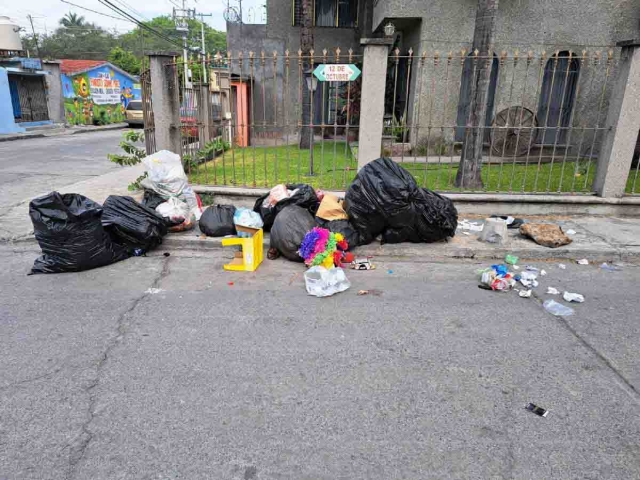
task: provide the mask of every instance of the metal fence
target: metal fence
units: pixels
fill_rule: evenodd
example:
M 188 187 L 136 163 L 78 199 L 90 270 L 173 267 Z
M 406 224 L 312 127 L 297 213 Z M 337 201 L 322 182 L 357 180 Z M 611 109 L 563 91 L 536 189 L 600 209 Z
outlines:
M 180 123 L 183 162 L 193 184 L 269 187 L 277 183 L 307 183 L 327 189 L 345 189 L 357 171 L 357 143 L 359 119 L 360 81 L 319 82 L 312 72 L 320 64 L 361 64 L 362 58 L 351 51 L 344 54 L 338 49 L 331 53 L 324 51 L 319 55 L 290 54 L 242 52 L 214 56 L 203 62 L 188 62 L 186 75 L 181 58 L 167 66 L 167 74 L 174 74 L 179 85 Z
M 143 112 L 144 130 L 145 144 L 147 155 L 156 152 L 155 135 L 155 126 L 154 117 L 151 100 L 151 86 L 150 71 L 146 70 L 140 74 L 142 108 Z
M 614 127 L 606 124 L 608 101 L 616 64 L 615 50 L 581 51 L 578 55 L 571 51 L 539 52 L 503 52 L 490 56 L 481 56 L 477 52 L 425 52 L 416 57 L 410 50 L 405 56 L 396 49 L 389 58 L 390 72 L 387 87 L 388 103 L 383 152 L 410 170 L 423 186 L 440 191 L 471 191 L 517 193 L 592 193 L 597 155 L 605 132 Z M 461 159 L 472 161 L 477 158 L 465 151 L 465 142 L 472 141 L 472 135 L 482 139 L 481 187 L 464 185 L 464 178 L 456 179 Z M 488 81 L 484 120 L 474 117 L 480 113 L 480 102 L 473 99 L 473 82 L 477 81 L 481 68 L 487 71 Z
M 385 110 L 381 155 L 390 157 L 413 174 L 421 185 L 437 191 L 592 194 L 598 154 L 605 134 L 616 126 L 607 124 L 607 110 L 619 56 L 617 49 L 606 48 L 574 52 L 570 50 L 513 52 L 502 51 L 489 57 L 463 50 L 455 52 L 390 52 L 384 96 Z M 186 63 L 179 59 L 166 66 L 167 75 L 175 75 L 180 112 L 181 154 L 192 184 L 269 187 L 277 183 L 308 183 L 326 189 L 345 189 L 356 175 L 360 110 L 361 98 L 360 79 L 338 82 L 318 81 L 312 72 L 320 65 L 353 64 L 362 69 L 362 55 L 338 50 L 309 53 L 232 52 Z M 466 185 L 456 179 L 466 142 L 474 135 L 482 138 L 481 187 Z M 481 67 L 490 70 L 484 123 L 474 126 L 479 107 L 473 107 L 474 82 Z M 635 193 L 639 168 L 636 162 L 629 178 L 628 193 Z M 143 104 L 150 105 L 150 83 L 143 73 Z M 154 128 L 152 115 L 145 114 L 145 131 L 149 143 Z

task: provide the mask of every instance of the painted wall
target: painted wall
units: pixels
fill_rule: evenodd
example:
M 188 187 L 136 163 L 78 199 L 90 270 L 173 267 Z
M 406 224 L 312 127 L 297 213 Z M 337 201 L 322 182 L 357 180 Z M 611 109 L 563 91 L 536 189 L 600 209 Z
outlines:
M 45 61 L 42 68 L 50 74 L 45 77 L 45 79 L 47 86 L 49 117 L 54 123 L 65 123 L 65 117 L 60 68 L 60 64 L 57 62 L 49 62 Z
M 14 120 L 12 104 L 7 72 L 4 68 L 0 68 L 0 134 L 23 133 L 25 129 L 17 125 Z
M 67 124 L 75 125 L 84 124 L 88 125 L 97 124 L 95 125 L 123 122 L 125 118 L 125 110 L 130 100 L 141 99 L 140 83 L 132 77 L 121 73 L 107 64 L 73 76 L 61 75 L 64 98 L 64 107 Z

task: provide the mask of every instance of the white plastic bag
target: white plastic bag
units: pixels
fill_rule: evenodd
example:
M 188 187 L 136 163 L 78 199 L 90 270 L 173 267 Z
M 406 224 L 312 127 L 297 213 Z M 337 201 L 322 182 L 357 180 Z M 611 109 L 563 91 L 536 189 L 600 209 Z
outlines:
M 252 228 L 258 229 L 263 227 L 263 221 L 259 214 L 247 208 L 238 208 L 235 213 L 233 219 L 235 225 Z M 238 231 L 238 237 L 249 237 L 250 235 L 246 233 Z
M 327 297 L 346 290 L 350 287 L 350 283 L 347 278 L 342 268 L 335 267 L 330 269 L 327 269 L 321 266 L 315 266 L 308 269 L 304 274 L 306 289 L 309 295 L 320 297 Z
M 563 305 L 551 299 L 547 299 L 543 304 L 544 309 L 548 312 L 555 316 L 569 316 L 574 314 L 574 310 L 571 308 Z
M 141 181 L 141 185 L 146 189 L 152 190 L 164 197 L 179 196 L 188 185 L 188 180 L 183 168 L 180 156 L 167 150 L 162 150 L 146 157 L 142 159 L 142 163 L 147 167 L 147 177 Z
M 172 223 L 179 223 L 190 217 L 190 207 L 186 202 L 176 197 L 170 197 L 168 201 L 160 204 L 156 207 L 156 212 L 163 217 L 170 219 Z

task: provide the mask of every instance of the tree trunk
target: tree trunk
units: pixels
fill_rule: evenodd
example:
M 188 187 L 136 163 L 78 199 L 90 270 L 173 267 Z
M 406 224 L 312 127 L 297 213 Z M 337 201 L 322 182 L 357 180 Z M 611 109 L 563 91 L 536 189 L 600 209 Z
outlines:
M 477 52 L 477 59 L 472 55 L 471 59 L 474 63 L 473 76 L 470 86 L 470 113 L 465 132 L 465 140 L 463 145 L 460 164 L 455 181 L 455 187 L 481 189 L 483 185 L 481 175 L 484 129 L 487 112 L 487 102 L 493 56 L 492 50 L 495 30 L 495 26 L 499 0 L 478 0 L 473 43 L 473 52 Z
M 309 57 L 310 51 L 314 49 L 313 14 L 313 0 L 302 0 L 302 13 L 300 33 L 300 48 L 302 52 L 303 58 L 301 86 L 302 90 L 302 116 L 301 121 L 303 125 L 301 129 L 299 145 L 301 149 L 310 149 L 312 130 L 308 125 L 312 124 L 311 113 L 311 108 L 312 96 L 307 85 L 305 74 L 310 68 L 311 63 Z

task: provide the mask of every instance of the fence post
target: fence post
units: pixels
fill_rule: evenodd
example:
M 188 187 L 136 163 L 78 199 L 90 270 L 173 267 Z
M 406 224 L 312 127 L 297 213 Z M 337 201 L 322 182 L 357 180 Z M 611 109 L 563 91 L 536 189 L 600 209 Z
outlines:
M 198 110 L 203 131 L 202 145 L 199 148 L 203 148 L 205 144 L 211 140 L 211 113 L 212 115 L 211 106 L 211 95 L 209 91 L 209 83 L 204 83 L 200 85 L 200 105 L 198 105 Z
M 385 38 L 373 38 L 369 39 L 363 38 L 360 43 L 364 48 L 363 58 L 362 81 L 358 149 L 358 170 L 370 162 L 380 157 L 381 153 L 383 127 L 384 105 L 387 70 L 387 65 L 389 48 L 392 44 L 392 40 Z
M 598 195 L 604 197 L 620 197 L 624 195 L 638 133 L 640 129 L 640 80 L 640 38 L 632 41 L 621 42 L 616 45 L 622 48 L 618 75 L 614 89 L 611 95 L 606 125 L 610 125 L 615 128 L 607 132 L 599 155 L 594 187 Z
M 178 54 L 163 52 L 149 52 L 151 91 L 151 105 L 154 117 L 156 150 L 168 150 L 181 155 L 180 113 L 179 90 L 178 80 L 175 74 L 175 65 L 171 65 Z

